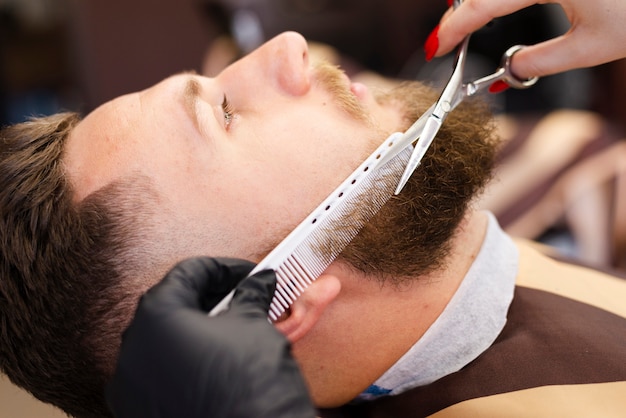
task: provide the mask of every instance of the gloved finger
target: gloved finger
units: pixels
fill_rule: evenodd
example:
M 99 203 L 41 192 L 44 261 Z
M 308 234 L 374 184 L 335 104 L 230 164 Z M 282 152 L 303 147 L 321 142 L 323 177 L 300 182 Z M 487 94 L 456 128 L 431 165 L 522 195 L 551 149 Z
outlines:
M 256 265 L 254 263 L 240 259 L 219 257 L 213 258 L 220 272 L 217 276 L 219 279 L 218 283 L 212 283 L 208 292 L 204 292 L 202 295 L 201 303 L 204 310 L 208 312 L 239 284 L 253 269 Z
M 240 283 L 236 290 L 230 305 L 229 311 L 241 315 L 260 317 L 266 317 L 276 288 L 276 273 L 272 270 L 264 270 L 247 278 Z
M 185 260 L 179 263 L 155 286 L 144 295 L 141 304 L 148 309 L 158 309 L 159 305 L 165 310 L 170 310 L 177 307 L 183 307 L 207 312 L 239 283 L 254 268 L 254 264 L 245 260 L 224 258 L 197 257 Z

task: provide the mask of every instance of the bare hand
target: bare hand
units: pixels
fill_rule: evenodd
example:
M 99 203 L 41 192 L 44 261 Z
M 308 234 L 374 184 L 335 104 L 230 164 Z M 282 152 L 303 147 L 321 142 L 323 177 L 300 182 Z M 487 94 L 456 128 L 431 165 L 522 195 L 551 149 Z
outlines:
M 626 0 L 568 0 L 546 1 L 520 0 L 466 0 L 455 10 L 449 9 L 441 21 L 438 33 L 439 45 L 435 56 L 440 56 L 452 50 L 468 34 L 479 29 L 494 18 L 507 15 L 534 4 L 558 3 L 562 7 L 571 25 L 567 33 L 556 38 L 528 47 L 516 54 L 512 62 L 512 71 L 521 78 L 549 75 L 572 69 L 598 65 L 626 57 Z

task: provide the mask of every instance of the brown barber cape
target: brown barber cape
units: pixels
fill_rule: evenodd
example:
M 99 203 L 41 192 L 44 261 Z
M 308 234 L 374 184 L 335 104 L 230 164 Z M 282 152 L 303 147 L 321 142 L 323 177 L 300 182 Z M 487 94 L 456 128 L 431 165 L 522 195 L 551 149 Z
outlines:
M 501 334 L 490 348 L 461 370 L 428 385 L 413 389 L 399 395 L 383 397 L 373 401 L 319 412 L 323 418 L 353 417 L 366 418 L 399 417 L 600 417 L 626 417 L 626 280 L 574 265 L 553 260 L 539 253 L 528 242 L 516 241 L 520 254 L 520 268 L 513 301 L 508 312 L 507 322 Z

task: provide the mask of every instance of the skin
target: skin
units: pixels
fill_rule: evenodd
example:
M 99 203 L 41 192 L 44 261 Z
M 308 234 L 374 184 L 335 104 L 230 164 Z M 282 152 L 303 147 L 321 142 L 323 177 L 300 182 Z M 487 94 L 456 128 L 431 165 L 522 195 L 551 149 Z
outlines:
M 343 91 L 353 90 L 366 115 L 367 123 L 344 110 L 337 104 L 336 95 L 318 81 L 318 77 L 310 66 L 306 41 L 296 33 L 284 33 L 227 68 L 214 79 L 188 74 L 174 76 L 146 90 L 118 98 L 105 104 L 86 117 L 73 132 L 67 146 L 65 162 L 76 189 L 77 201 L 114 180 L 137 174 L 149 177 L 164 199 L 160 230 L 172 240 L 171 231 L 179 231 L 181 237 L 169 245 L 192 246 L 201 252 L 230 254 L 256 261 L 302 219 L 368 155 L 398 124 L 399 116 L 395 109 L 381 107 L 363 85 L 351 85 L 347 77 L 340 75 Z M 184 92 L 190 78 L 199 82 L 198 128 L 187 113 Z M 228 125 L 222 109 L 224 94 L 235 111 Z M 245 243 L 233 237 L 250 237 Z
M 513 13 L 531 5 L 553 3 L 560 5 L 571 25 L 570 29 L 561 36 L 529 47 L 517 53 L 512 61 L 512 71 L 521 78 L 549 75 L 573 69 L 598 65 L 626 57 L 626 27 L 623 23 L 626 18 L 626 4 L 621 0 L 560 0 L 552 1 L 518 0 L 499 1 L 495 0 L 464 0 L 456 10 L 449 9 L 442 19 L 438 33 L 439 47 L 435 56 L 440 56 L 452 50 L 467 35 L 483 26 L 493 19 Z
M 187 74 L 174 76 L 142 92 L 120 97 L 95 110 L 78 125 L 68 142 L 64 161 L 78 201 L 110 182 L 138 175 L 149 178 L 158 195 L 158 208 L 149 221 L 153 255 L 174 262 L 193 255 L 229 256 L 258 261 L 329 194 L 391 132 L 404 129 L 401 110 L 391 102 L 381 106 L 363 84 L 351 83 L 343 74 L 312 69 L 305 40 L 297 34 L 288 33 L 278 36 L 213 78 Z M 346 403 L 360 393 L 412 346 L 444 309 L 474 259 L 482 242 L 487 218 L 479 212 L 467 215 L 452 245 L 448 266 L 425 277 L 423 282 L 398 289 L 366 279 L 340 262 L 333 263 L 292 306 L 291 313 L 276 326 L 293 344 L 293 349 L 317 406 L 328 407 Z M 196 80 L 198 124 L 189 115 L 189 80 Z M 233 107 L 232 115 L 221 107 L 225 94 Z M 415 318 L 407 322 L 406 312 L 416 312 Z M 156 272 L 155 281 L 164 274 Z
M 454 240 L 452 250 L 446 267 L 422 277 L 418 281 L 399 290 L 392 286 L 382 286 L 375 281 L 365 279 L 352 269 L 339 263 L 333 263 L 296 302 L 292 308 L 292 316 L 276 325 L 293 343 L 293 354 L 299 362 L 313 398 L 318 406 L 333 407 L 342 405 L 352 400 L 394 364 L 426 331 L 438 317 L 454 294 L 477 255 L 483 241 L 487 222 L 485 214 L 481 212 L 471 212 L 467 217 Z

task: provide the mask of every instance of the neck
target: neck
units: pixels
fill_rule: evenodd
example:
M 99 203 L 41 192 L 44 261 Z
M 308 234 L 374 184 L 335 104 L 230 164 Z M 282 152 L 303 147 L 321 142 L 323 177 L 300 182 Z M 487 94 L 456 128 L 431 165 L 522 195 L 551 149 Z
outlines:
M 294 355 L 308 359 L 302 366 L 316 404 L 322 407 L 338 406 L 352 400 L 378 378 L 415 344 L 442 312 L 456 291 L 479 251 L 486 231 L 487 219 L 485 213 L 473 212 L 466 217 L 454 238 L 450 254 L 444 268 L 413 280 L 410 285 L 401 287 L 385 286 L 363 277 L 346 266 L 334 265 L 329 268 L 342 280 L 342 290 L 336 301 L 329 306 L 308 340 L 301 342 L 294 347 Z

